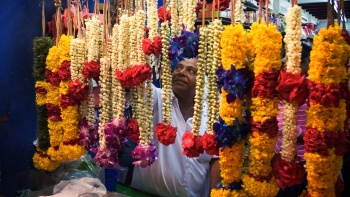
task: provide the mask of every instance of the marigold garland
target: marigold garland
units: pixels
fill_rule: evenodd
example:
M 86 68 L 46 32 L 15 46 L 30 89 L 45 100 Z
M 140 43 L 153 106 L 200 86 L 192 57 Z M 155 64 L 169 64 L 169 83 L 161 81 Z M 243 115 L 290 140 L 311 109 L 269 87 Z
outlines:
M 263 196 L 276 196 L 278 193 L 279 189 L 275 182 L 274 178 L 272 178 L 268 181 L 264 180 L 265 181 L 259 181 L 252 177 L 246 174 L 243 174 L 242 177 L 242 181 L 244 182 L 243 186 L 244 190 L 248 193 L 248 196 L 252 196 L 256 197 Z
M 310 81 L 309 85 L 310 89 L 310 107 L 307 113 L 307 128 L 304 136 L 305 146 L 305 155 L 308 186 L 304 196 L 336 196 L 336 185 L 340 172 L 345 151 L 344 142 L 340 139 L 348 135 L 344 129 L 344 123 L 346 119 L 346 104 L 344 99 L 346 96 L 339 96 L 340 85 L 347 81 L 348 74 L 344 65 L 347 61 L 349 56 L 349 47 L 341 35 L 341 30 L 339 25 L 331 26 L 327 29 L 321 29 L 318 35 L 315 37 L 313 50 L 311 53 L 311 60 L 309 72 Z M 318 168 L 321 164 L 324 168 Z

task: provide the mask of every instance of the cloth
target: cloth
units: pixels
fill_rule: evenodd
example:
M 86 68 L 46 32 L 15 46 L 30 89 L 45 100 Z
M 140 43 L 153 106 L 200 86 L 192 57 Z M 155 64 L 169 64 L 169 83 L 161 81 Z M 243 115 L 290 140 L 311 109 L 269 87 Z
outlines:
M 180 111 L 177 99 L 173 95 L 172 118 L 172 125 L 177 127 L 177 136 L 174 144 L 167 146 L 161 145 L 158 140 L 157 142 L 154 131 L 154 141 L 156 145 L 156 149 L 159 154 L 158 158 L 152 166 L 145 168 L 135 167 L 131 186 L 138 189 L 160 196 L 177 196 L 184 197 L 188 196 L 195 197 L 202 197 L 209 196 L 209 172 L 211 156 L 207 154 L 202 154 L 196 158 L 189 158 L 182 154 L 181 142 L 183 133 L 192 129 L 192 117 L 185 121 Z M 162 108 L 161 89 L 155 88 L 154 86 L 154 104 L 153 119 L 154 125 L 162 121 Z M 206 124 L 207 120 L 206 113 L 203 113 L 202 118 L 200 129 L 201 136 L 206 130 Z
M 308 107 L 306 101 L 304 104 L 299 107 L 297 115 L 297 137 L 302 137 L 302 135 L 305 131 L 306 127 L 307 116 L 306 111 Z M 278 107 L 280 111 L 279 115 L 277 116 L 278 126 L 278 139 L 275 145 L 275 152 L 278 153 L 281 151 L 282 137 L 283 115 L 284 117 L 284 106 L 282 102 L 278 103 Z M 297 157 L 298 161 L 304 162 L 305 161 L 304 156 L 304 143 L 299 141 L 297 141 L 296 149 L 297 153 Z

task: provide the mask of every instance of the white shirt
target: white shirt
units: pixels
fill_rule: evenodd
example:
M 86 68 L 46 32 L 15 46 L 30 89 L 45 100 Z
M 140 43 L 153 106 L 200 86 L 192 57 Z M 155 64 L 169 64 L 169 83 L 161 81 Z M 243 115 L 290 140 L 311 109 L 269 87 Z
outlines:
M 201 154 L 200 157 L 194 158 L 189 158 L 185 155 L 182 154 L 182 146 L 181 148 L 182 137 L 185 132 L 192 130 L 192 117 L 185 121 L 181 113 L 176 96 L 173 97 L 172 116 L 172 126 L 177 127 L 177 135 L 174 144 L 167 146 L 159 143 L 154 132 L 154 141 L 156 146 L 156 150 L 159 154 L 157 159 L 154 164 L 146 168 L 135 167 L 131 186 L 138 189 L 149 193 L 167 197 L 169 196 L 192 197 L 204 197 L 209 196 L 209 172 L 211 156 L 207 154 Z M 162 108 L 161 89 L 154 87 L 154 116 L 153 121 L 155 125 L 162 121 Z M 207 117 L 205 113 L 202 117 L 200 129 L 200 134 L 203 135 L 206 130 Z

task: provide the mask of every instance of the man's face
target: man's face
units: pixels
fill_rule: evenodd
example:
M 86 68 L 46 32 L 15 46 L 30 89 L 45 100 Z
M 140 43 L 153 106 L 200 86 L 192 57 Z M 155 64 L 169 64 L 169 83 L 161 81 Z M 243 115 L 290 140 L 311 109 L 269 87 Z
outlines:
M 185 59 L 181 61 L 177 64 L 172 76 L 172 88 L 174 93 L 178 98 L 178 96 L 183 97 L 190 97 L 194 98 L 195 93 L 196 79 L 198 69 L 197 64 L 198 59 L 195 58 L 191 59 L 186 59 L 185 57 Z

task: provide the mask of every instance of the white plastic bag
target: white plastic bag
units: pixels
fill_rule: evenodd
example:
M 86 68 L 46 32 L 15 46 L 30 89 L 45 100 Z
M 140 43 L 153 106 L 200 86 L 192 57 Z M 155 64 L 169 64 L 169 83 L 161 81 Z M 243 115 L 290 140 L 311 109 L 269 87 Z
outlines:
M 107 191 L 105 186 L 98 179 L 94 178 L 82 178 L 78 179 L 74 179 L 70 180 L 62 181 L 58 184 L 54 186 L 53 193 L 52 197 L 101 197 L 107 194 Z

